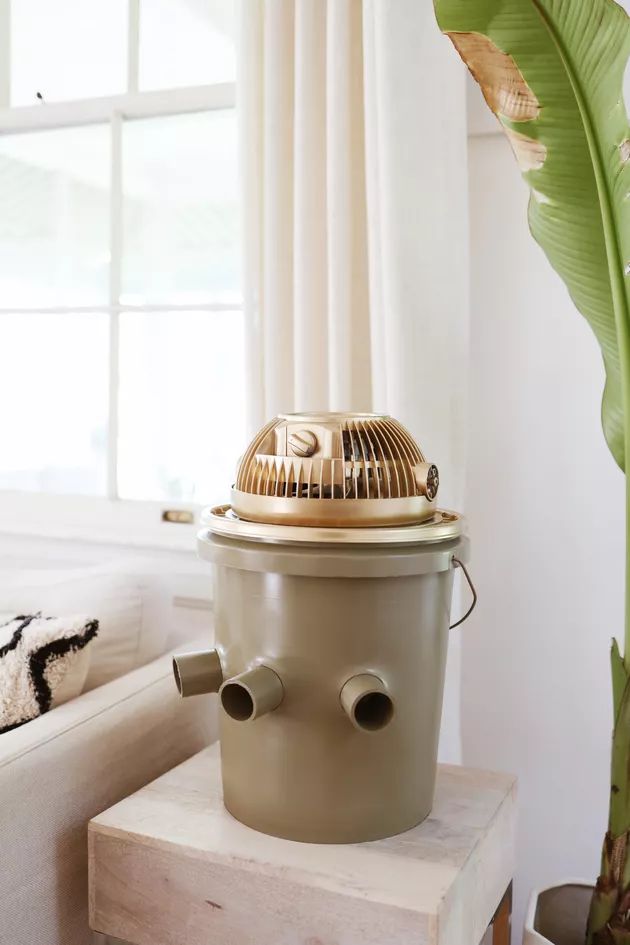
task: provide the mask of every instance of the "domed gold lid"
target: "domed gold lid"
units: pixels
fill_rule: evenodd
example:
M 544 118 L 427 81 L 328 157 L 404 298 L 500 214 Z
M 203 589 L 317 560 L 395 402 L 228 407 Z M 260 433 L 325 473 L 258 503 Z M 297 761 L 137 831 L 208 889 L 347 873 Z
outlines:
M 439 480 L 437 467 L 427 461 L 409 432 L 397 421 L 387 415 L 348 413 L 304 413 L 279 415 L 258 433 L 240 460 L 232 493 L 232 511 L 242 520 L 259 523 L 319 527 L 352 528 L 418 524 L 434 517 Z

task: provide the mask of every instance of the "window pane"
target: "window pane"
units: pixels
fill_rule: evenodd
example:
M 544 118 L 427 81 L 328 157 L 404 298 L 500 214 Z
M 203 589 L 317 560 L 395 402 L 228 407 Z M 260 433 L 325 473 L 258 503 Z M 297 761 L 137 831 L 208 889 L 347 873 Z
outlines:
M 122 498 L 191 501 L 201 503 L 228 501 L 237 459 L 244 447 L 244 388 L 242 315 L 237 312 L 221 313 L 122 313 L 121 318 L 119 441 L 119 490 Z
M 236 72 L 234 41 L 234 0 L 140 0 L 140 38 L 139 83 L 141 89 L 153 89 L 229 81 L 234 81 Z
M 37 105 L 37 92 L 48 102 L 122 93 L 126 90 L 127 48 L 127 0 L 14 0 L 11 4 L 11 105 Z
M 124 127 L 123 300 L 125 304 L 192 304 L 209 301 L 233 300 L 238 296 L 239 279 L 236 124 L 235 113 L 232 109 L 128 122 Z
M 0 137 L 0 306 L 4 308 L 80 304 L 106 304 L 108 300 L 109 242 L 109 130 L 107 126 L 87 126 Z
M 78 494 L 103 494 L 105 490 L 106 462 L 108 321 L 106 315 L 44 315 L 0 314 L 0 401 L 3 405 L 0 444 L 0 488 Z

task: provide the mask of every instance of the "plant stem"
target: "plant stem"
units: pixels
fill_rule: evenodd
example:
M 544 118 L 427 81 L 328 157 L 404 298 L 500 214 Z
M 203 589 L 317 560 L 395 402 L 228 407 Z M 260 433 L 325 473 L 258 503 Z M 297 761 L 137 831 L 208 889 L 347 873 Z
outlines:
M 609 826 L 603 845 L 600 875 L 598 879 L 591 904 L 586 939 L 587 945 L 630 945 L 630 723 L 630 675 L 620 654 L 616 642 L 613 642 L 611 657 L 614 703 L 614 725 L 612 745 Z

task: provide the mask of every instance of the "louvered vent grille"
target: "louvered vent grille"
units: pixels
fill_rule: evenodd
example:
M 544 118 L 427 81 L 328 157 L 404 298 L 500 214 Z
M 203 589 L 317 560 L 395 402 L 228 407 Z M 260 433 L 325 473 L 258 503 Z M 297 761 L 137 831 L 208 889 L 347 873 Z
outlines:
M 391 417 L 371 414 L 298 414 L 279 416 L 264 427 L 253 440 L 240 461 L 233 492 L 233 509 L 239 516 L 257 521 L 320 524 L 375 524 L 381 522 L 418 522 L 432 516 L 438 485 L 437 468 L 428 462 L 414 440 L 402 425 Z
M 416 476 L 416 469 L 426 463 L 423 454 L 402 425 L 388 417 L 351 419 L 339 421 L 337 435 L 337 456 L 315 456 L 277 455 L 271 450 L 280 421 L 274 420 L 259 432 L 242 459 L 236 481 L 236 489 L 251 494 L 287 498 L 322 499 L 365 499 L 399 498 L 427 494 Z M 290 442 L 286 452 L 292 452 Z M 283 432 L 288 428 L 281 426 Z

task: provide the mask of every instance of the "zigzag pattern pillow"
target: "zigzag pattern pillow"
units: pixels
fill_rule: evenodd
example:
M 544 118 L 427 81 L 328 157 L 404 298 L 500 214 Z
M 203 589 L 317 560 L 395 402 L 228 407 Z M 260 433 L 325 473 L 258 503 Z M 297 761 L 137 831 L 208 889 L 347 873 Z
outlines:
M 9 731 L 46 712 L 52 707 L 81 693 L 88 670 L 90 656 L 88 646 L 98 633 L 98 621 L 85 616 L 57 617 L 45 617 L 40 614 L 11 616 L 0 624 L 0 734 Z

